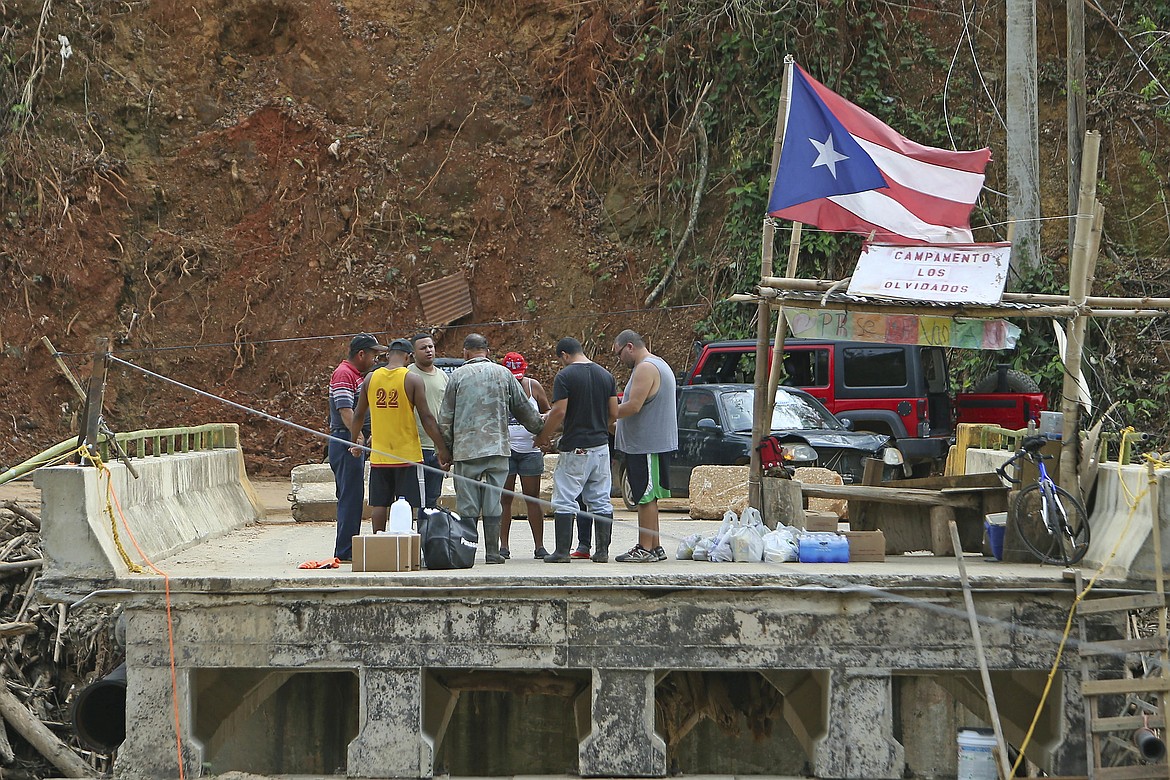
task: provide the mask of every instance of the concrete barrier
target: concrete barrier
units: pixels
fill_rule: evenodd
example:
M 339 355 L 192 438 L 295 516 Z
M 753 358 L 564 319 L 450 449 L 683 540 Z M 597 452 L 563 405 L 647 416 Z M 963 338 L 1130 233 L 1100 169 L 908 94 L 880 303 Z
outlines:
M 106 473 L 87 466 L 60 466 L 38 470 L 33 480 L 42 494 L 42 542 L 45 561 L 41 586 L 50 596 L 65 598 L 100 587 L 132 573 L 131 563 L 145 567 L 144 555 L 152 561 L 264 518 L 264 511 L 247 478 L 241 452 L 237 445 L 218 448 L 133 459 L 140 478 L 135 479 L 120 462 L 110 462 Z
M 1120 465 L 1116 463 L 1104 463 L 1099 466 L 1094 506 L 1089 518 L 1090 544 L 1083 562 L 1084 567 L 1095 570 L 1104 567 L 1105 576 L 1153 579 L 1156 571 L 1153 544 L 1153 535 L 1155 511 L 1148 489 L 1148 471 L 1144 465 Z M 1162 519 L 1160 536 L 1164 573 L 1170 573 L 1170 478 L 1170 469 L 1156 470 L 1158 502 Z

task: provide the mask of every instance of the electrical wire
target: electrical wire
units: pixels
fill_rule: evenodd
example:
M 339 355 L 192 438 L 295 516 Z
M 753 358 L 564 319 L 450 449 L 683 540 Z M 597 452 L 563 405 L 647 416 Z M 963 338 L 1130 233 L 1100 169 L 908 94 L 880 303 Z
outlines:
M 612 317 L 639 314 L 659 314 L 694 308 L 710 307 L 708 303 L 692 303 L 664 307 L 631 309 L 552 317 L 539 317 L 509 320 L 499 320 L 440 326 L 421 325 L 413 329 L 364 331 L 376 336 L 388 336 L 402 333 L 427 332 L 439 328 L 446 330 L 510 326 L 594 317 Z M 123 349 L 118 352 L 126 355 L 158 353 L 172 351 L 220 348 L 238 348 L 302 342 L 353 338 L 357 333 L 316 335 L 202 344 L 191 344 Z M 92 357 L 94 352 L 55 352 L 53 357 Z

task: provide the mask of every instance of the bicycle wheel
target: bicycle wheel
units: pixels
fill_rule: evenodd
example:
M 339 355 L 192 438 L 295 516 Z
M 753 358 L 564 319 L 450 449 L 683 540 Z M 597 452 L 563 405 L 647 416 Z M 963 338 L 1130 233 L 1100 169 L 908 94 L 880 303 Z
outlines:
M 1090 536 L 1086 510 L 1078 499 L 1059 486 L 1049 483 L 1033 483 L 1018 494 L 1013 505 L 1012 520 L 1021 539 L 1031 552 L 1044 563 L 1070 565 L 1080 562 L 1087 550 Z

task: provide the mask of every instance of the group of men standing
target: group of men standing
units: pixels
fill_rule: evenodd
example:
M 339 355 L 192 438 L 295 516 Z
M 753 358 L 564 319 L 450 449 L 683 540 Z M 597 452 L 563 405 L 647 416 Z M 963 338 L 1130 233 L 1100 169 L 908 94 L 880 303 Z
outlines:
M 551 403 L 538 383 L 524 376 L 525 362 L 518 353 L 509 353 L 503 366 L 492 361 L 487 340 L 481 334 L 469 334 L 462 345 L 465 362 L 449 377 L 435 365 L 435 343 L 428 333 L 382 345 L 371 334 L 360 334 L 351 341 L 349 355 L 334 371 L 329 386 L 330 431 L 329 458 L 335 477 L 338 502 L 335 556 L 344 561 L 352 557 L 352 537 L 360 533 L 366 451 L 370 451 L 370 502 L 374 532 L 385 529 L 389 505 L 399 496 L 416 509 L 436 506 L 446 470 L 455 476 L 456 510 L 463 518 L 481 518 L 486 563 L 499 565 L 507 560 L 507 528 L 502 495 L 506 480 L 518 474 L 525 487 L 540 486 L 534 456 L 547 449 L 559 430 L 558 461 L 553 477 L 554 552 L 543 549 L 543 526 L 529 513 L 537 555 L 550 564 L 586 557 L 607 563 L 612 535 L 610 436 L 625 459 L 629 482 L 638 501 L 639 541 L 629 552 L 616 556 L 615 561 L 649 563 L 667 559 L 659 540 L 657 499 L 670 496 L 668 476 L 670 455 L 677 447 L 675 378 L 666 362 L 649 352 L 640 334 L 625 329 L 613 342 L 613 353 L 632 373 L 619 402 L 614 375 L 587 357 L 578 339 L 562 337 L 555 349 L 562 367 L 554 381 Z M 573 550 L 573 522 L 578 524 L 578 546 Z

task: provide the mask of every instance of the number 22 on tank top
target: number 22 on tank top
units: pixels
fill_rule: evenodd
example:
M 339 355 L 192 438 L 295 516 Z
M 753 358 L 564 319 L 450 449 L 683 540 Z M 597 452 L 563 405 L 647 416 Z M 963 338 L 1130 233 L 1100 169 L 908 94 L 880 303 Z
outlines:
M 383 388 L 378 388 L 375 395 L 375 406 L 379 408 L 391 408 L 395 409 L 399 407 L 399 393 L 397 389 L 392 389 L 388 391 Z

